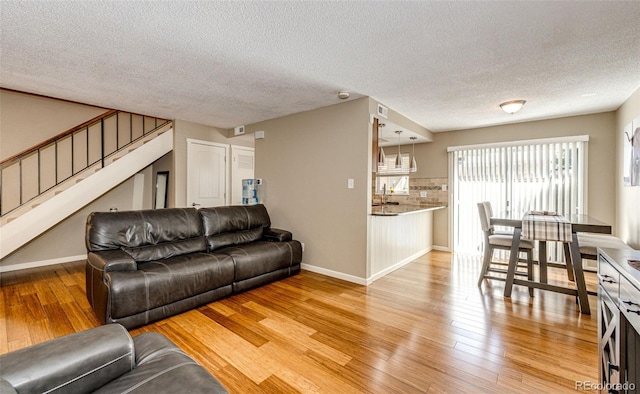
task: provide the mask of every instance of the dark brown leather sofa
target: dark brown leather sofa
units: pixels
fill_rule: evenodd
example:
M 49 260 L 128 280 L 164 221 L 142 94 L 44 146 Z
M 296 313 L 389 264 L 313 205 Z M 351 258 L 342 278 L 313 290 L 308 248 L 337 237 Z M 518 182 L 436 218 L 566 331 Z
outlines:
M 57 338 L 22 349 L 0 355 L 0 393 L 143 393 L 227 393 L 226 389 L 202 367 L 161 334 L 155 333 L 144 333 L 132 338 L 123 326 L 112 324 L 91 329 Z
M 130 329 L 180 313 L 223 297 L 299 273 L 302 254 L 301 243 L 293 239 L 290 232 L 271 228 L 270 218 L 264 205 L 249 206 L 231 206 L 197 209 L 191 208 L 175 208 L 152 210 L 113 212 L 96 212 L 89 215 L 86 227 L 86 243 L 88 254 L 86 269 L 86 293 L 90 304 L 102 323 L 119 323 Z

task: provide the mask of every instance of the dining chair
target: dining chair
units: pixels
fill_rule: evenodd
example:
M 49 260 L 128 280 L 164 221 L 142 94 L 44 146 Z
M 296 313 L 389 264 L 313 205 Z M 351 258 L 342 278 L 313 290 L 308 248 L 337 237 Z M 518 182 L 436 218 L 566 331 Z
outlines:
M 505 262 L 493 261 L 493 251 L 497 249 L 506 250 L 511 250 L 514 235 L 510 232 L 497 232 L 491 224 L 490 221 L 493 211 L 490 202 L 481 202 L 477 203 L 482 230 L 484 234 L 484 251 L 483 264 L 477 286 L 481 286 L 483 279 L 505 280 L 507 279 L 490 274 L 495 273 L 506 274 L 508 263 Z M 518 255 L 518 264 L 515 275 L 526 276 L 529 280 L 533 280 L 533 252 L 534 244 L 532 241 L 521 239 L 519 245 L 519 253 L 526 253 L 526 260 L 521 259 Z M 529 294 L 533 297 L 533 288 L 529 288 Z M 519 264 L 524 261 L 526 265 Z M 526 268 L 526 272 L 521 270 Z

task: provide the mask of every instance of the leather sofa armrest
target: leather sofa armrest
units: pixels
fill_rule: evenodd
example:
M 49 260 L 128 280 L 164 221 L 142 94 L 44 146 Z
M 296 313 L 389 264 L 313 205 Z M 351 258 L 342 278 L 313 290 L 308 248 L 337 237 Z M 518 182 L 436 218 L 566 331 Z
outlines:
M 268 228 L 263 231 L 263 239 L 274 242 L 284 242 L 292 240 L 292 233 L 288 231 L 279 229 L 272 228 Z
M 125 271 L 137 271 L 137 263 L 130 255 L 120 249 L 108 250 L 88 253 L 87 261 L 92 267 L 102 272 Z
M 15 389 L 9 382 L 4 379 L 0 379 L 0 393 L 3 394 L 18 394 L 18 393 Z
M 125 328 L 117 324 L 110 324 L 61 337 L 5 354 L 0 355 L 0 379 L 6 380 L 17 392 L 47 392 L 55 390 L 57 392 L 91 392 L 120 376 L 132 370 L 135 366 L 134 342 Z

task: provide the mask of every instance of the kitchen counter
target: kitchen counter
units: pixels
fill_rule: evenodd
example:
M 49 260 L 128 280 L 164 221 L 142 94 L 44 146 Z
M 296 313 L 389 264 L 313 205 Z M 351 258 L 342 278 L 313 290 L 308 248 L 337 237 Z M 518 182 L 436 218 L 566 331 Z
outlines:
M 640 289 L 640 268 L 633 268 L 631 261 L 640 261 L 640 251 L 634 250 L 618 249 L 602 248 L 598 248 L 600 253 L 611 263 L 615 266 L 616 270 L 629 282 L 633 284 L 636 288 Z M 632 264 L 638 266 L 637 262 Z
M 414 205 L 406 205 L 408 204 L 395 205 L 389 204 L 387 205 L 372 206 L 371 215 L 376 216 L 395 216 L 436 210 L 446 208 L 445 205 L 432 204 Z
M 382 206 L 373 206 L 368 219 L 368 255 L 367 276 L 369 283 L 416 259 L 432 250 L 433 228 L 433 211 L 447 207 L 443 205 L 430 204 L 420 205 L 410 205 L 406 204 L 394 205 L 389 204 Z

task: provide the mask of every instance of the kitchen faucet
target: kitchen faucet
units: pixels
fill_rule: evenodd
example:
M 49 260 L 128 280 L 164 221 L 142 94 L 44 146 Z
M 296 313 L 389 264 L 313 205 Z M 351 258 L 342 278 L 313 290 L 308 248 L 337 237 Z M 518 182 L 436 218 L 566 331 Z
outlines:
M 382 201 L 382 205 L 385 205 L 387 201 L 386 186 L 386 182 L 384 185 L 383 183 L 383 188 Z

